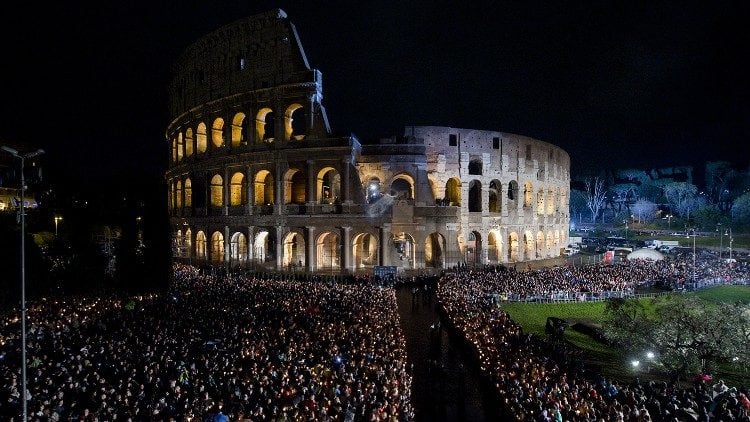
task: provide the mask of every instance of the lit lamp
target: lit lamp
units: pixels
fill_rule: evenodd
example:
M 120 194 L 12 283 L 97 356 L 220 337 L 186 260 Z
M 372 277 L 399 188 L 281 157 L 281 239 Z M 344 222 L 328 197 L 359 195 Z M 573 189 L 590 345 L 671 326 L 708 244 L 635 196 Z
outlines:
M 27 386 L 26 361 L 26 316 L 25 293 L 25 186 L 24 167 L 25 159 L 35 157 L 44 153 L 44 150 L 39 149 L 30 153 L 22 154 L 17 150 L 3 145 L 0 149 L 9 153 L 15 157 L 20 159 L 20 182 L 21 186 L 20 191 L 20 213 L 21 235 L 20 245 L 21 253 L 21 313 L 22 345 L 21 367 L 22 377 L 22 393 L 23 421 L 28 420 L 27 402 L 26 398 Z
M 63 220 L 63 217 L 58 215 L 57 214 L 54 218 L 55 226 L 55 235 L 57 238 L 58 234 L 58 226 L 59 222 Z

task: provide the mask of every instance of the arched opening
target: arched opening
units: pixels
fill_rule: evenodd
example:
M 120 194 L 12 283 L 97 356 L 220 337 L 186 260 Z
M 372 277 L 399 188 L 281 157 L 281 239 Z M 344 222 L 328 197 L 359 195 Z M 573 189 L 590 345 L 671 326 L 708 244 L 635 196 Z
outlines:
M 306 264 L 305 250 L 306 251 L 304 238 L 300 233 L 294 232 L 290 232 L 284 237 L 283 248 L 282 264 L 284 268 L 292 269 L 293 268 L 304 268 Z
M 553 215 L 555 210 L 554 208 L 555 204 L 555 192 L 553 189 L 549 189 L 547 194 L 546 205 L 547 209 L 546 211 L 547 215 Z
M 394 177 L 390 185 L 389 194 L 396 199 L 414 199 L 414 181 L 410 174 L 399 174 Z
M 543 189 L 540 189 L 537 194 L 537 210 L 536 210 L 538 215 L 543 215 L 545 211 L 545 193 Z
M 333 232 L 326 232 L 321 234 L 318 238 L 316 246 L 317 248 L 317 268 L 339 269 L 341 265 L 340 252 L 340 245 L 339 236 Z
M 523 206 L 526 207 L 530 207 L 532 206 L 533 196 L 533 190 L 531 182 L 526 182 L 524 185 L 524 201 Z
M 353 238 L 353 256 L 355 268 L 362 268 L 374 266 L 378 264 L 378 243 L 376 237 L 368 233 L 360 233 Z
M 205 123 L 202 122 L 198 124 L 196 136 L 197 148 L 198 153 L 205 153 L 207 149 L 207 128 Z
M 518 234 L 515 232 L 511 232 L 508 237 L 508 262 L 514 262 L 518 261 L 519 241 Z
M 341 179 L 340 175 L 336 169 L 332 167 L 326 167 L 319 171 L 317 179 L 317 193 L 320 203 L 327 204 L 331 204 L 339 201 L 341 186 Z
M 241 172 L 237 172 L 232 175 L 230 182 L 230 206 L 236 206 L 246 204 L 247 202 L 246 191 L 247 193 L 245 175 Z
M 263 205 L 270 205 L 274 204 L 274 182 L 272 174 L 266 170 L 262 170 L 256 173 L 254 189 L 254 196 L 255 194 L 254 205 L 258 206 Z
M 210 203 L 212 207 L 219 207 L 223 206 L 224 202 L 223 197 L 223 178 L 217 174 L 212 177 L 210 184 Z
M 445 193 L 445 198 L 450 206 L 461 206 L 461 181 L 457 178 L 451 178 L 446 182 Z
M 508 187 L 507 196 L 510 201 L 514 201 L 517 199 L 518 191 L 518 183 L 514 180 L 510 182 L 509 181 Z
M 249 134 L 248 129 L 248 123 L 249 119 L 247 119 L 245 114 L 241 112 L 236 113 L 232 119 L 231 134 L 231 143 L 232 147 L 237 147 L 241 145 L 246 145 Z
M 393 243 L 393 255 L 391 260 L 396 266 L 404 268 L 414 268 L 416 265 L 416 244 L 413 237 L 409 234 L 404 232 L 394 234 Z
M 183 243 L 184 253 L 183 257 L 189 257 L 192 247 L 192 232 L 190 228 L 187 228 L 185 231 Z
M 284 200 L 285 204 L 304 204 L 306 201 L 306 178 L 303 172 L 300 170 L 292 168 L 286 172 L 284 183 Z
M 192 207 L 192 185 L 191 178 L 190 180 L 189 178 L 185 180 L 184 185 L 184 206 L 190 208 L 188 207 Z
M 185 152 L 187 157 L 189 157 L 193 155 L 194 151 L 194 145 L 193 132 L 192 128 L 188 128 L 186 131 L 185 136 Z
M 236 262 L 241 263 L 245 262 L 248 254 L 248 245 L 246 236 L 242 232 L 237 232 L 232 235 L 230 243 L 230 258 L 232 262 Z
M 468 171 L 469 175 L 482 175 L 483 170 L 483 166 L 481 158 L 471 158 L 468 165 Z
M 469 183 L 469 212 L 482 212 L 482 191 L 481 182 L 475 179 Z
M 176 207 L 181 209 L 183 205 L 182 200 L 182 193 L 183 193 L 181 180 L 180 182 L 179 179 L 176 183 L 176 190 L 175 194 L 176 198 Z
M 445 239 L 443 235 L 434 231 L 433 233 L 429 234 L 425 240 L 425 247 L 424 254 L 425 266 L 431 268 L 445 268 Z
M 173 244 L 174 248 L 173 255 L 179 257 L 183 256 L 183 236 L 182 231 L 178 229 L 175 234 L 173 238 Z
M 301 140 L 305 138 L 306 128 L 304 112 L 304 109 L 302 105 L 296 103 L 290 105 L 286 110 L 284 115 L 285 137 L 286 141 L 295 140 Z
M 527 230 L 524 234 L 524 258 L 527 260 L 534 259 L 534 254 L 533 254 L 535 247 L 535 241 L 533 233 Z
M 224 146 L 224 138 L 223 133 L 224 121 L 221 117 L 214 120 L 212 127 L 212 144 L 217 148 Z
M 177 161 L 181 161 L 183 159 L 184 149 L 184 144 L 183 135 L 180 131 L 177 136 Z
M 538 231 L 536 235 L 536 246 L 535 255 L 537 259 L 541 259 L 541 258 L 545 257 L 544 250 L 545 243 L 544 238 L 544 234 L 542 231 Z
M 262 108 L 256 115 L 256 138 L 258 143 L 272 143 L 274 140 L 274 112 L 269 108 Z
M 495 230 L 489 232 L 488 239 L 488 263 L 493 264 L 497 264 L 501 262 L 502 252 L 502 240 L 500 234 Z
M 265 266 L 269 263 L 274 266 L 276 255 L 276 250 L 275 252 L 276 245 L 275 230 L 261 229 L 256 236 L 254 246 L 254 259 L 263 266 Z
M 465 260 L 468 265 L 474 265 L 481 264 L 482 258 L 482 241 L 481 234 L 476 231 L 471 231 L 468 236 L 467 243 L 466 241 Z
M 489 212 L 496 213 L 501 212 L 501 200 L 500 200 L 502 192 L 501 187 L 501 183 L 497 180 L 492 180 L 490 183 L 488 193 L 488 208 Z
M 366 189 L 366 199 L 368 203 L 373 203 L 378 201 L 382 197 L 381 186 L 381 182 L 377 177 L 373 177 L 368 181 Z
M 211 262 L 220 262 L 224 261 L 224 237 L 222 233 L 217 231 L 212 234 L 211 241 Z
M 206 234 L 202 231 L 198 231 L 196 235 L 196 243 L 195 254 L 198 259 L 207 259 L 206 251 L 207 253 L 206 242 Z

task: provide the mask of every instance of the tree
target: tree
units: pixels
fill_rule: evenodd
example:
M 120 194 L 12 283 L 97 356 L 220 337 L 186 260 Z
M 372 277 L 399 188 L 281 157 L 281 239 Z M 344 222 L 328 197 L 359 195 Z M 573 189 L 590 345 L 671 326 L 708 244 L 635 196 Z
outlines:
M 575 189 L 571 189 L 570 194 L 570 200 L 569 205 L 571 218 L 575 220 L 574 216 L 578 216 L 577 222 L 578 224 L 582 223 L 581 214 L 586 210 L 587 206 L 586 194 L 583 191 Z
M 750 316 L 740 304 L 716 304 L 705 301 L 696 296 L 678 295 L 669 295 L 656 298 L 652 300 L 653 311 L 648 311 L 642 303 L 635 299 L 621 299 L 608 305 L 605 311 L 606 319 L 603 329 L 606 338 L 630 352 L 640 354 L 647 350 L 656 353 L 658 362 L 677 377 L 700 371 L 709 372 L 717 363 L 733 361 L 737 356 L 747 360 L 747 333 Z
M 650 221 L 654 219 L 656 215 L 657 204 L 646 199 L 638 199 L 632 206 L 631 208 L 634 214 L 637 218 L 639 222 L 646 221 Z
M 684 217 L 689 218 L 689 214 L 692 209 L 694 209 L 693 201 L 698 191 L 696 186 L 691 183 L 683 182 L 674 182 L 664 185 L 664 194 L 666 199 L 674 211 L 679 213 Z
M 588 178 L 585 180 L 586 192 L 586 204 L 592 214 L 592 222 L 596 223 L 596 219 L 605 202 L 607 191 L 604 186 L 604 180 L 597 176 L 593 178 Z
M 729 201 L 730 197 L 729 193 L 730 185 L 738 178 L 739 173 L 733 169 L 731 163 L 724 161 L 711 161 L 706 163 L 705 172 L 705 186 L 710 202 L 718 205 L 720 210 L 727 211 L 730 205 Z
M 750 227 L 750 191 L 740 196 L 733 202 L 732 209 L 732 221 L 734 225 L 744 227 Z

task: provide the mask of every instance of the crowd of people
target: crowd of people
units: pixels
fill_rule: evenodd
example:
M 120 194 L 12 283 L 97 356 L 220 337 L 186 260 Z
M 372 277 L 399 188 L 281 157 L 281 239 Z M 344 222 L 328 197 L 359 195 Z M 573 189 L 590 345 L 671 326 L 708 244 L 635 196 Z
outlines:
M 411 380 L 393 289 L 362 285 L 264 279 L 241 276 L 202 276 L 188 266 L 177 269 L 174 285 L 169 293 L 125 299 L 109 298 L 69 298 L 36 302 L 29 308 L 28 359 L 28 410 L 34 420 L 201 420 L 217 416 L 231 420 L 312 421 L 403 421 L 412 419 Z M 21 399 L 19 323 L 17 317 L 0 327 L 0 419 L 11 420 L 21 414 Z
M 549 268 L 519 273 L 512 271 L 461 271 L 445 274 L 439 283 L 438 300 L 450 324 L 471 346 L 479 362 L 482 372 L 494 387 L 509 420 L 560 421 L 636 421 L 730 420 L 750 421 L 750 403 L 747 389 L 722 389 L 718 392 L 704 379 L 689 388 L 678 388 L 672 383 L 619 383 L 585 371 L 577 354 L 569 349 L 557 347 L 544 339 L 527 334 L 497 304 L 495 293 L 502 292 L 512 295 L 543 295 L 586 291 L 601 292 L 634 288 L 636 284 L 660 278 L 670 279 L 684 277 L 684 262 L 668 260 L 664 261 L 636 261 L 623 264 Z

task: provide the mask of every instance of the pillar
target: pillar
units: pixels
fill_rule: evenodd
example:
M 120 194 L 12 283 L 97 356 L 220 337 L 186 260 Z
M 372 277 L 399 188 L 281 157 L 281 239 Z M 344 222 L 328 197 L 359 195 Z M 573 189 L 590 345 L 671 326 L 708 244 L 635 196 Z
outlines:
M 222 209 L 222 215 L 227 216 L 228 212 L 230 193 L 230 186 L 229 169 L 225 167 L 223 172 L 222 191 L 222 200 L 223 204 Z
M 254 257 L 254 226 L 247 226 L 246 231 L 248 241 L 247 256 L 247 262 L 252 264 Z
M 342 269 L 348 271 L 352 268 L 351 261 L 351 242 L 350 238 L 351 228 L 350 226 L 341 227 L 342 231 L 342 246 L 341 244 L 343 259 L 343 264 Z
M 306 226 L 306 261 L 305 263 L 307 272 L 311 272 L 315 271 L 316 267 L 315 263 L 316 259 L 315 254 L 316 247 L 315 242 L 315 226 Z
M 283 233 L 283 229 L 281 226 L 277 226 L 276 229 L 276 270 L 281 270 L 283 267 L 283 241 L 282 237 Z
M 315 204 L 315 185 L 317 177 L 315 173 L 314 168 L 315 160 L 307 160 L 307 180 L 306 203 L 308 206 L 308 213 L 312 212 L 311 206 Z
M 389 254 L 387 254 L 388 248 L 388 236 L 387 228 L 382 225 L 379 229 L 379 245 L 380 265 L 386 266 L 390 264 Z
M 342 198 L 342 202 L 347 204 L 351 203 L 350 194 L 350 171 L 351 165 L 350 159 L 345 159 L 343 162 L 344 170 Z
M 246 194 L 245 215 L 253 215 L 254 191 L 253 166 L 248 166 L 246 169 L 245 179 L 246 177 L 246 189 L 245 196 Z

